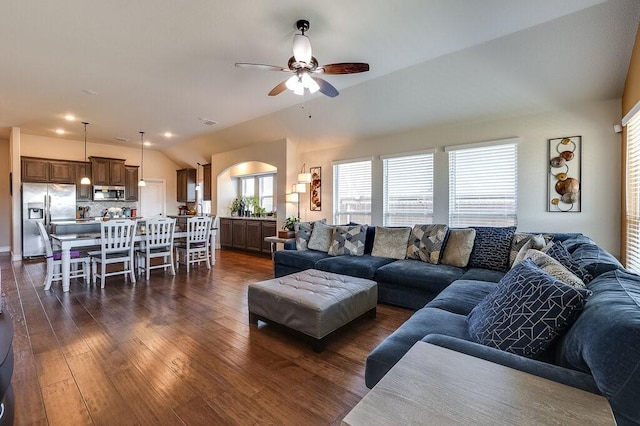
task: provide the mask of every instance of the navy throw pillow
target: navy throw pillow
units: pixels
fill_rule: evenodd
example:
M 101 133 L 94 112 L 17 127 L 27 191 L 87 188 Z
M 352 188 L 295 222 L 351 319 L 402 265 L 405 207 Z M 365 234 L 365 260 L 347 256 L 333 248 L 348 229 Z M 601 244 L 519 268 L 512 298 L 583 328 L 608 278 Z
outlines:
M 587 297 L 592 293 L 588 290 L 574 287 L 565 284 L 538 268 L 531 260 L 527 259 L 513 267 L 500 281 L 494 289 L 467 316 L 468 329 L 471 339 L 475 342 L 523 356 L 532 357 L 550 346 L 552 342 L 559 334 L 573 323 L 584 306 Z
M 509 264 L 509 254 L 512 240 L 515 233 L 516 227 L 473 227 L 476 231 L 473 249 L 467 266 L 501 271 L 507 271 Z
M 562 242 L 557 241 L 553 243 L 546 253 L 559 262 L 582 280 L 587 285 L 594 277 L 585 270 L 585 269 L 576 262 Z

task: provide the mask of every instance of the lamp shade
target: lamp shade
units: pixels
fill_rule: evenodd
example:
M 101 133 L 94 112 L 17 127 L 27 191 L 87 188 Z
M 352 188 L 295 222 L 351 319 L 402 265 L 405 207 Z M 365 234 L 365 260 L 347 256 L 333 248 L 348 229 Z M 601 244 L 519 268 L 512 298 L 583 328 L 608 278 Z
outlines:
M 293 192 L 298 193 L 306 193 L 306 187 L 307 185 L 303 183 L 293 184 Z
M 299 200 L 298 194 L 296 193 L 289 193 L 287 194 L 286 195 L 286 202 L 297 203 Z
M 87 176 L 83 176 L 80 182 L 81 185 L 89 185 L 91 184 L 90 180 Z
M 298 183 L 301 184 L 308 184 L 312 182 L 312 178 L 311 173 L 299 173 L 298 176 Z

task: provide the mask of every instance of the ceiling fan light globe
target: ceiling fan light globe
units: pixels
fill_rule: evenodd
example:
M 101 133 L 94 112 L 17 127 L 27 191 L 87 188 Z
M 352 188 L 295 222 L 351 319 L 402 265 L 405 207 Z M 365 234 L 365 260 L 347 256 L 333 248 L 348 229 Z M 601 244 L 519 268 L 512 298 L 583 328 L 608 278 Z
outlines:
M 304 95 L 304 87 L 301 85 L 300 85 L 294 89 L 293 92 L 295 94 L 300 96 Z
M 293 91 L 298 87 L 300 86 L 299 79 L 297 75 L 293 75 L 287 80 L 285 84 L 288 89 Z
M 302 77 L 302 83 L 305 88 L 309 89 L 309 92 L 312 94 L 318 91 L 320 87 L 319 86 L 317 82 L 312 78 L 310 76 L 307 72 Z
M 308 65 L 311 62 L 312 54 L 311 46 L 309 38 L 307 36 L 300 34 L 294 35 L 293 49 L 293 53 L 295 58 L 297 62 L 303 62 Z

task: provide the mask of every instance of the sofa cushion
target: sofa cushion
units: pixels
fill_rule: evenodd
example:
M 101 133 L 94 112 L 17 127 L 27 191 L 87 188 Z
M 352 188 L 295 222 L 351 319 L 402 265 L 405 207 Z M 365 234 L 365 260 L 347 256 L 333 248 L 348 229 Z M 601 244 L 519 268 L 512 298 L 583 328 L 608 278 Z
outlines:
M 404 227 L 391 228 L 389 227 L 377 227 L 376 229 L 372 254 L 373 256 L 397 259 L 404 259 L 406 255 L 408 238 L 412 228 Z
M 562 241 L 563 244 L 571 254 L 572 259 L 589 273 L 594 278 L 603 273 L 617 269 L 623 269 L 623 267 L 615 257 L 597 245 L 591 239 L 581 234 L 580 236 Z
M 476 232 L 472 227 L 467 229 L 450 229 L 446 241 L 441 260 L 441 263 L 459 267 L 467 267 L 471 253 L 473 248 Z
M 640 276 L 621 270 L 614 270 L 602 274 L 589 283 L 588 287 L 593 293 L 586 303 L 583 312 L 559 342 L 557 363 L 563 366 L 592 374 L 600 391 L 607 397 L 612 406 L 619 424 L 640 424 L 640 345 Z
M 330 257 L 327 253 L 313 250 L 280 250 L 274 253 L 274 263 L 277 264 L 284 265 L 300 270 L 313 269 L 318 260 Z
M 531 357 L 549 347 L 554 339 L 573 322 L 583 307 L 586 299 L 591 293 L 587 290 L 566 285 L 538 268 L 531 260 L 525 260 L 511 269 L 497 285 L 495 289 L 473 309 L 467 318 L 471 339 L 475 342 L 516 354 Z
M 373 279 L 377 269 L 382 266 L 395 261 L 394 259 L 388 258 L 375 257 L 370 255 L 365 255 L 361 256 L 350 256 L 328 257 L 317 261 L 314 269 L 368 279 Z
M 465 316 L 456 314 L 440 309 L 426 307 L 414 313 L 401 327 L 397 329 L 371 352 L 366 361 L 365 378 L 367 387 L 371 388 L 391 369 L 414 344 L 430 334 L 442 334 L 469 340 L 465 319 Z
M 497 283 L 504 277 L 505 273 L 501 271 L 497 271 L 488 269 L 478 268 L 468 268 L 464 273 L 460 279 L 469 280 L 485 281 L 488 282 Z
M 469 262 L 469 267 L 475 267 L 503 271 L 507 270 L 509 259 L 509 253 L 513 236 L 515 232 L 516 227 L 474 227 L 476 234 L 474 245 Z
M 430 302 L 425 306 L 428 307 L 442 309 L 461 315 L 468 315 L 475 306 L 481 301 L 496 287 L 496 283 L 490 282 L 461 279 L 452 283 Z
M 415 259 L 434 264 L 438 264 L 441 256 L 443 244 L 447 235 L 448 230 L 448 226 L 443 224 L 427 224 L 423 225 L 415 225 L 411 231 L 407 246 L 406 259 Z
M 423 289 L 434 293 L 438 293 L 444 289 L 450 284 L 463 275 L 464 269 L 448 265 L 435 265 L 415 260 L 408 260 L 398 260 L 392 263 L 380 267 L 375 274 L 375 280 L 379 282 L 386 282 L 400 285 L 404 287 L 411 287 Z
M 313 228 L 308 244 L 309 249 L 321 251 L 326 253 L 329 249 L 331 243 L 333 232 L 334 227 L 321 222 L 315 222 Z
M 366 226 L 358 225 L 353 226 L 336 226 L 334 229 L 328 253 L 332 256 L 350 255 L 357 256 L 363 256 L 365 248 Z

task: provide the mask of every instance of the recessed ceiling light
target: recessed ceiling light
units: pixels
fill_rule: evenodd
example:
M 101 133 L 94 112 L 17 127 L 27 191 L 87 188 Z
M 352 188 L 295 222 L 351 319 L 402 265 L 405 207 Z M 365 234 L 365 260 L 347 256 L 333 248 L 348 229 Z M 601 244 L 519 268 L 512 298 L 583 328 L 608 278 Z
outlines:
M 60 135 L 64 134 L 66 132 L 62 129 L 56 129 L 55 132 Z
M 164 135 L 166 138 L 170 138 L 174 135 L 170 132 L 165 132 Z
M 71 114 L 67 114 L 63 117 L 68 121 L 75 121 L 76 119 L 77 118 L 73 115 Z
M 94 90 L 90 89 L 82 89 L 83 92 L 89 95 L 96 95 L 99 93 Z
M 149 141 L 145 141 L 144 144 L 146 146 L 151 146 L 151 142 Z

